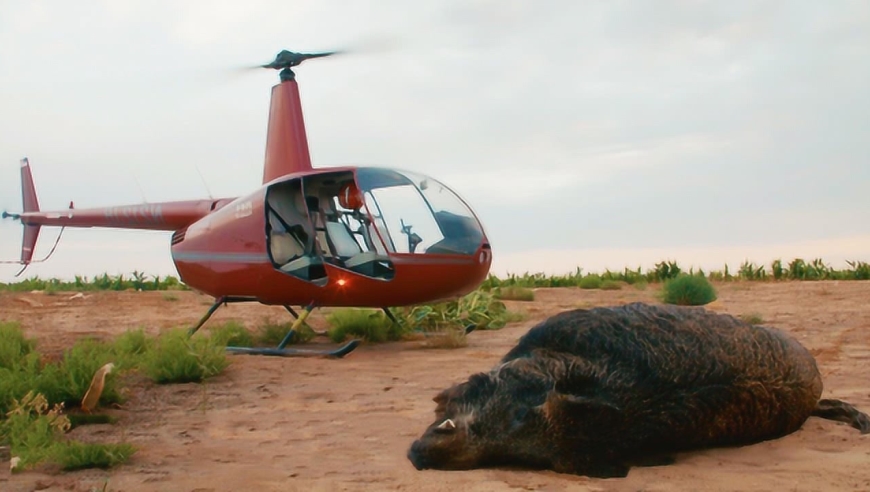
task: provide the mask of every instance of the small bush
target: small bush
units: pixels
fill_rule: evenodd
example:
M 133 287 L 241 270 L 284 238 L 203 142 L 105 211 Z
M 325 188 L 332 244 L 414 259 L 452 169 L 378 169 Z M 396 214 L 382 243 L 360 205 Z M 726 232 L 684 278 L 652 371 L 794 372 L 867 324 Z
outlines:
M 221 325 L 215 326 L 209 329 L 211 336 L 217 344 L 224 346 L 252 347 L 254 344 L 254 336 L 242 325 L 235 321 L 229 321 Z
M 256 343 L 262 346 L 267 346 L 274 347 L 281 343 L 292 326 L 292 322 L 280 323 L 267 322 L 258 327 L 256 338 Z M 307 343 L 317 335 L 311 327 L 304 323 L 297 330 L 294 335 L 289 341 L 289 344 Z
M 86 338 L 78 341 L 68 350 L 64 354 L 63 359 L 55 363 L 45 364 L 36 380 L 36 390 L 45 396 L 50 404 L 62 403 L 69 407 L 78 406 L 88 389 L 96 371 L 106 363 L 113 362 L 120 365 L 113 345 L 98 340 Z M 115 384 L 114 373 L 110 373 L 106 379 L 104 388 L 99 400 L 100 404 L 107 405 L 121 402 L 122 398 Z
M 55 405 L 50 408 L 49 404 L 44 396 L 30 391 L 20 400 L 13 400 L 10 411 L 6 419 L 0 422 L 0 441 L 9 442 L 11 454 L 17 456 L 20 460 L 14 471 L 18 471 L 41 462 L 50 456 L 52 446 L 70 427 L 69 421 L 62 413 L 62 405 Z
M 601 290 L 622 290 L 622 283 L 617 281 L 609 280 L 604 280 L 600 285 Z
M 530 301 L 534 301 L 535 295 L 531 289 L 523 287 L 509 286 L 508 287 L 496 288 L 493 293 L 494 297 L 501 300 Z
M 18 323 L 8 322 L 0 322 L 0 368 L 5 368 L 10 369 L 18 365 L 28 354 L 32 352 L 35 346 L 35 341 L 26 338 Z
M 597 289 L 601 288 L 602 284 L 602 280 L 600 276 L 593 274 L 589 274 L 582 278 L 579 282 L 579 287 L 582 289 Z
M 35 352 L 31 352 L 21 360 L 12 368 L 4 368 L 0 367 L 0 420 L 12 409 L 15 401 L 23 397 L 36 386 L 37 379 L 39 375 L 41 364 L 39 354 Z
M 738 316 L 740 317 L 738 318 L 747 323 L 754 325 L 759 325 L 764 323 L 763 317 L 757 313 L 749 313 Z
M 48 454 L 50 460 L 59 464 L 63 470 L 68 471 L 90 468 L 97 468 L 106 469 L 125 462 L 136 452 L 136 448 L 128 443 L 109 444 L 93 443 L 85 443 L 77 441 L 55 443 Z
M 712 285 L 705 277 L 696 275 L 681 274 L 664 282 L 662 293 L 662 301 L 669 304 L 686 305 L 703 305 L 714 301 L 717 297 L 714 289 Z
M 71 470 L 87 468 L 107 468 L 126 461 L 135 451 L 134 446 L 127 444 L 88 444 L 75 441 L 63 441 L 63 435 L 72 427 L 70 421 L 63 413 L 63 405 L 59 404 L 50 408 L 47 399 L 42 395 L 31 391 L 19 401 L 15 400 L 6 420 L 0 421 L 0 441 L 9 442 L 11 454 L 20 459 L 13 471 L 17 472 L 44 461 L 56 462 L 65 470 Z
M 463 327 L 461 327 L 445 329 L 442 334 L 428 337 L 424 343 L 423 348 L 440 349 L 451 349 L 464 347 L 468 345 L 467 336 Z
M 157 339 L 153 350 L 149 351 L 142 362 L 144 371 L 153 381 L 159 384 L 197 382 L 216 375 L 223 371 L 229 363 L 225 353 L 225 347 L 212 337 L 189 337 L 187 329 L 174 329 L 161 334 Z
M 457 300 L 430 305 L 421 305 L 403 309 L 397 311 L 397 316 L 404 320 L 403 325 L 411 327 L 415 330 L 432 331 L 441 331 L 452 328 L 464 328 L 469 325 L 475 325 L 477 329 L 500 329 L 510 322 L 517 321 L 523 318 L 523 314 L 509 311 L 504 303 L 496 297 L 494 293 L 479 289 Z
M 118 372 L 138 367 L 144 357 L 154 347 L 154 338 L 148 336 L 143 328 L 139 328 L 134 330 L 129 330 L 120 335 L 115 339 L 113 347 L 117 358 L 115 362 Z
M 403 333 L 401 326 L 394 323 L 381 312 L 376 310 L 347 308 L 335 310 L 326 317 L 331 327 L 328 331 L 329 338 L 336 343 L 344 341 L 350 335 L 360 337 L 371 342 L 381 342 L 400 339 Z

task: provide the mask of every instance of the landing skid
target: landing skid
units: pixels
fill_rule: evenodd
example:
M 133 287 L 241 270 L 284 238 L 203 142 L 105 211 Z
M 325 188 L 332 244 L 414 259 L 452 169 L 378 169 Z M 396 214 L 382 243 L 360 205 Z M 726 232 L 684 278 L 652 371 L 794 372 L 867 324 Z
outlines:
M 224 349 L 229 353 L 291 357 L 301 357 L 299 356 L 340 358 L 347 355 L 360 345 L 361 341 L 356 338 L 337 348 L 331 349 L 318 349 L 286 348 L 286 345 L 290 342 L 315 306 L 313 302 L 303 308 L 301 314 L 297 314 L 290 306 L 284 306 L 291 315 L 296 319 L 281 342 L 275 348 L 259 347 L 244 347 L 228 346 Z M 256 302 L 256 299 L 239 297 L 219 297 L 199 321 L 189 332 L 190 337 L 198 331 L 220 306 L 232 302 Z
M 319 356 L 324 357 L 341 358 L 353 351 L 360 344 L 360 340 L 354 339 L 342 346 L 332 350 L 307 349 L 293 348 L 264 348 L 242 347 L 226 347 L 226 350 L 231 353 L 277 356 L 308 356 L 315 357 Z

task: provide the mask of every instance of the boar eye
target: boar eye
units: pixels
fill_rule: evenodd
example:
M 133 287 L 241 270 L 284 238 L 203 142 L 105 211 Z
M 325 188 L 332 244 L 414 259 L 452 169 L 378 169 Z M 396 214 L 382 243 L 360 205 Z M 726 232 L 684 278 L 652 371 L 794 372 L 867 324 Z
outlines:
M 443 432 L 451 432 L 455 430 L 456 426 L 453 420 L 448 418 L 436 427 L 436 430 Z

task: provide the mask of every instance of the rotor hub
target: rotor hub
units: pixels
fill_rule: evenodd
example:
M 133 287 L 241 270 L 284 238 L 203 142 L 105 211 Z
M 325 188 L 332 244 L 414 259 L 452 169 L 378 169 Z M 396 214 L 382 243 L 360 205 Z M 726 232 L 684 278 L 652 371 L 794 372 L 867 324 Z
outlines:
M 286 50 L 282 50 L 270 64 L 261 65 L 262 68 L 281 70 L 279 75 L 282 82 L 295 79 L 295 74 L 291 68 L 299 65 L 306 60 L 313 58 L 317 58 L 329 56 L 339 52 L 334 51 L 315 53 L 299 53 Z

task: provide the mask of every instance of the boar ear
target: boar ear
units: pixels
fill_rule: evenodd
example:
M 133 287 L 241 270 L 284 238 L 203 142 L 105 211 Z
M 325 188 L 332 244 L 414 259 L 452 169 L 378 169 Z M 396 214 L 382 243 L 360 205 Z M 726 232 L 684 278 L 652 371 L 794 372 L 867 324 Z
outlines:
M 622 410 L 616 405 L 600 397 L 591 397 L 574 395 L 552 391 L 548 395 L 546 401 L 540 407 L 546 418 L 591 419 L 604 424 L 618 419 Z

